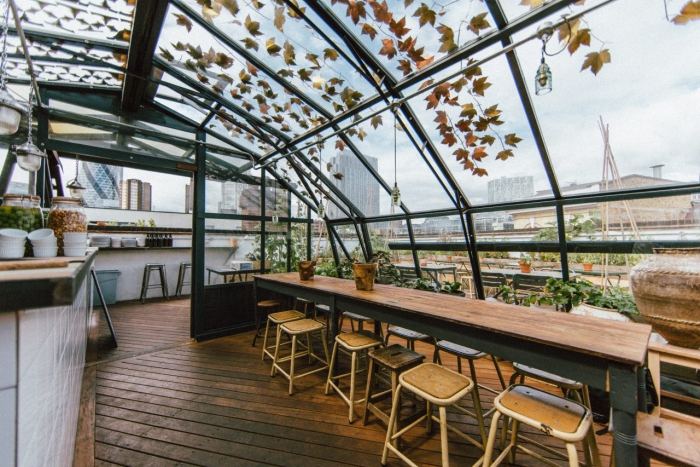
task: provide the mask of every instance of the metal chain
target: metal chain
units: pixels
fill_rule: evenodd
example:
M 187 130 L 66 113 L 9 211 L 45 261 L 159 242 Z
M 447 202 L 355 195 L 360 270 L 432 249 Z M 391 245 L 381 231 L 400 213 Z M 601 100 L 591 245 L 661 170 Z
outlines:
M 7 43 L 9 23 L 10 0 L 6 0 L 6 4 L 4 18 L 4 22 L 2 32 L 2 41 L 3 41 L 1 58 L 0 69 L 0 89 L 4 89 L 6 82 L 6 77 L 7 49 Z
M 33 86 L 29 85 L 30 90 L 27 107 L 27 113 L 28 135 L 28 143 L 31 144 L 33 143 L 32 138 L 32 124 L 33 108 L 36 101 Z

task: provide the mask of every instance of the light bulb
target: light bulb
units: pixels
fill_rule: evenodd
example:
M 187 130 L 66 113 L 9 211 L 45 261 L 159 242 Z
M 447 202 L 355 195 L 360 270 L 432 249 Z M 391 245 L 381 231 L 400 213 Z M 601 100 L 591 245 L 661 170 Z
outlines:
M 321 219 L 324 215 L 324 208 L 322 203 L 321 201 L 318 205 L 317 210 L 318 215 Z
M 400 196 L 401 197 L 400 191 L 396 182 L 391 192 L 392 204 L 392 205 L 397 207 L 400 206 L 401 202 Z
M 543 57 L 540 65 L 538 68 L 536 76 L 536 95 L 543 95 L 548 93 L 552 91 L 552 74 L 549 67 L 545 62 Z

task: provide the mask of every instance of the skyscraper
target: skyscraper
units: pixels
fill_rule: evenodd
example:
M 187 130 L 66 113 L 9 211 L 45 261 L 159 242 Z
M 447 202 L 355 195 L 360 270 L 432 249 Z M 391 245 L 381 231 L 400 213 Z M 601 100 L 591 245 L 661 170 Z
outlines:
M 194 200 L 193 195 L 194 197 L 193 188 L 193 184 L 186 184 L 185 195 L 185 213 L 191 213 L 193 212 Z
M 343 179 L 332 179 L 334 183 L 345 196 L 366 216 L 380 215 L 380 192 L 381 188 L 379 183 L 351 151 L 346 150 L 332 157 L 330 161 L 333 165 L 332 171 L 343 174 Z M 370 156 L 364 156 L 371 167 L 378 172 L 378 159 Z M 329 217 L 344 217 L 346 216 L 331 204 Z
M 141 181 L 136 179 L 127 179 L 120 182 L 120 209 L 133 210 L 151 211 L 151 187 L 150 183 Z
M 239 212 L 240 195 L 249 185 L 238 182 L 230 181 L 221 183 L 221 200 L 219 203 L 219 213 L 238 214 Z
M 83 196 L 87 206 L 100 208 L 102 207 L 115 208 L 119 207 L 119 193 L 120 183 L 123 177 L 123 168 L 109 165 L 82 161 L 78 180 L 86 189 Z

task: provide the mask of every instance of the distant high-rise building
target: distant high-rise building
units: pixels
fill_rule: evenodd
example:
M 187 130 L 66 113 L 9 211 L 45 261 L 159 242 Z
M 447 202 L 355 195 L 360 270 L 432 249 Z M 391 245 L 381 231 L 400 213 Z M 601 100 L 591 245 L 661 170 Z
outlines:
M 332 170 L 342 174 L 343 178 L 339 180 L 333 179 L 334 183 L 345 196 L 366 216 L 380 215 L 380 184 L 365 167 L 355 154 L 350 151 L 346 150 L 331 158 L 330 162 L 334 165 Z M 329 212 L 329 217 L 344 217 L 346 216 L 330 203 Z M 378 171 L 378 159 L 370 156 L 364 156 L 371 167 Z
M 241 193 L 249 186 L 240 182 L 229 181 L 221 183 L 221 200 L 219 203 L 219 213 L 235 214 L 239 214 L 239 205 Z
M 193 184 L 186 184 L 185 197 L 185 213 L 192 213 L 193 211 L 194 203 Z
M 96 163 L 82 161 L 78 180 L 86 189 L 83 196 L 85 202 L 88 207 L 94 207 L 99 208 L 104 207 L 111 208 L 115 208 L 119 207 L 120 195 L 120 183 L 123 177 L 123 168 L 119 167 Z
M 136 179 L 127 179 L 120 182 L 120 209 L 131 210 L 151 211 L 151 187 L 150 183 L 141 181 Z
M 502 177 L 488 182 L 488 200 L 489 204 L 507 202 L 526 198 L 534 195 L 534 187 L 533 176 L 522 176 L 518 177 Z

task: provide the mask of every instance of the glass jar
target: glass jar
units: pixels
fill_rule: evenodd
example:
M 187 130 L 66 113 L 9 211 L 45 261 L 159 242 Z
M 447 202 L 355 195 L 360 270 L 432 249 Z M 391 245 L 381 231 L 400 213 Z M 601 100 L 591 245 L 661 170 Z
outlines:
M 48 217 L 48 227 L 53 230 L 58 242 L 59 249 L 58 254 L 63 255 L 63 232 L 87 232 L 87 218 L 80 199 L 68 197 L 55 197 L 52 201 L 52 205 Z
M 40 205 L 40 197 L 26 194 L 5 194 L 3 197 L 3 203 L 0 207 L 0 228 L 13 228 L 31 232 L 35 230 L 43 228 L 43 217 Z

